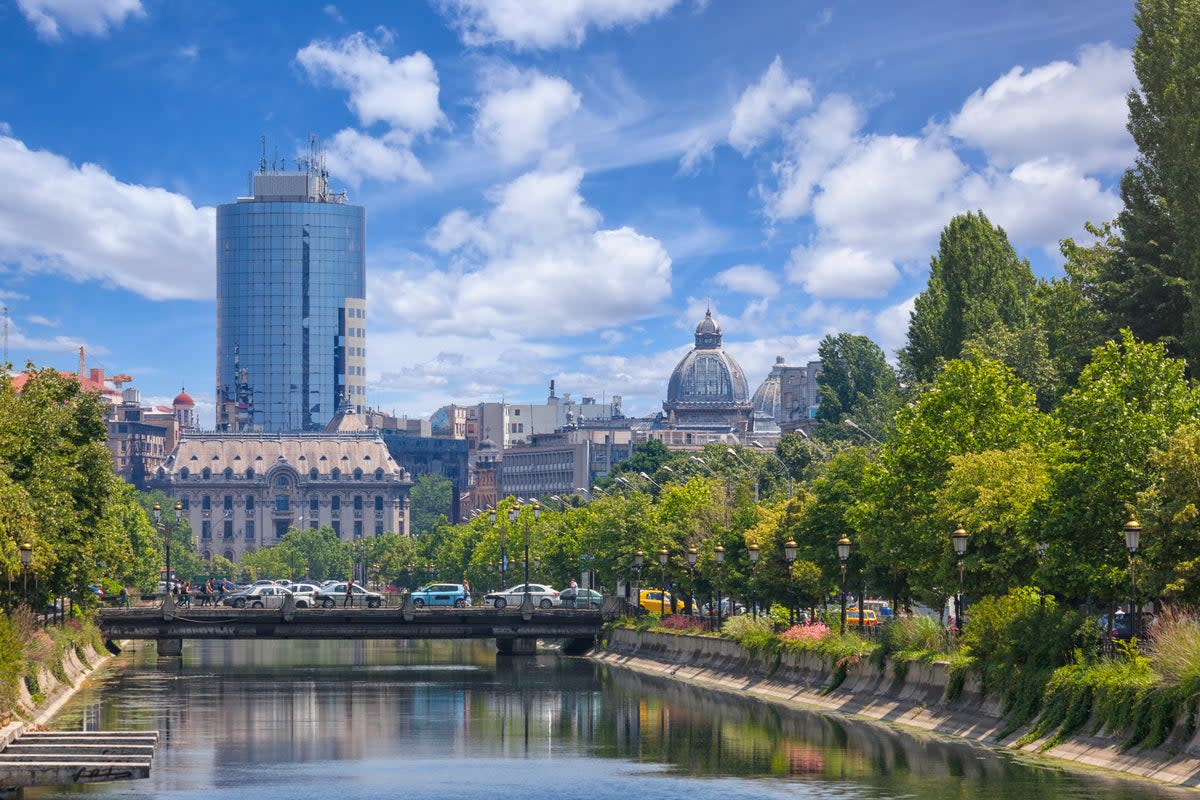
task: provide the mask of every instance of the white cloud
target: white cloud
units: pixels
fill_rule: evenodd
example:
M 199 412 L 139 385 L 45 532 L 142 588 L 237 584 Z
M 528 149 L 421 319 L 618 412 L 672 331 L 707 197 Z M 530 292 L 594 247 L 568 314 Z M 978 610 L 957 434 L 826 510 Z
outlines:
M 745 155 L 776 132 L 795 110 L 810 105 L 812 101 L 811 85 L 805 80 L 791 78 L 784 68 L 780 57 L 777 55 L 759 81 L 746 89 L 734 105 L 728 139 L 731 145 Z
M 775 193 L 760 186 L 759 191 L 766 199 L 767 213 L 770 218 L 777 220 L 793 219 L 810 211 L 812 195 L 817 184 L 828 170 L 841 159 L 852 146 L 863 122 L 863 114 L 849 98 L 835 94 L 825 99 L 812 114 L 797 122 L 785 135 L 788 153 L 786 157 L 773 165 L 772 169 L 779 187 Z
M 1126 127 L 1128 112 L 1125 95 L 1135 84 L 1131 51 L 1102 44 L 1082 49 L 1077 63 L 1058 61 L 1026 71 L 1018 65 L 987 87 L 972 94 L 946 126 L 953 136 L 983 151 L 991 162 L 1003 168 L 1042 158 L 1068 159 L 1084 171 L 1099 170 L 1110 173 L 1121 171 L 1132 164 L 1137 152 Z
M 490 193 L 494 206 L 486 215 L 473 216 L 460 209 L 445 216 L 428 236 L 429 246 L 450 260 L 446 269 L 432 269 L 413 263 L 376 278 L 372 297 L 381 297 L 386 314 L 436 333 L 455 331 L 474 337 L 509 332 L 531 337 L 569 335 L 602 330 L 654 313 L 670 291 L 671 260 L 659 241 L 627 227 L 602 230 L 600 215 L 578 194 L 583 171 L 577 168 L 532 171 Z
M 322 9 L 324 13 L 336 22 L 340 24 L 345 24 L 345 19 L 334 4 L 327 4 Z
M 61 322 L 57 320 L 53 320 L 43 316 L 34 314 L 26 315 L 26 319 L 29 323 L 47 327 L 56 328 L 61 327 Z
M 811 296 L 826 298 L 848 298 L 861 299 L 884 297 L 900 277 L 898 270 L 889 258 L 876 255 L 870 251 L 841 246 L 809 248 L 797 247 L 792 251 L 788 266 L 790 281 L 801 284 Z
M 332 174 L 356 186 L 364 179 L 390 181 L 402 178 L 415 182 L 428 183 L 432 178 L 403 140 L 397 141 L 392 137 L 377 138 L 351 128 L 340 130 L 327 145 L 327 165 Z
M 774 275 L 760 265 L 743 264 L 734 266 L 719 273 L 713 277 L 716 283 L 731 291 L 747 294 L 756 295 L 762 298 L 769 298 L 777 296 L 779 292 L 779 285 Z
M 358 32 L 338 42 L 314 42 L 297 52 L 297 60 L 313 80 L 326 80 L 350 93 L 348 104 L 363 126 L 369 126 L 378 122 L 414 134 L 426 133 L 443 124 L 445 119 L 438 102 L 439 88 L 438 75 L 431 59 L 421 51 L 393 60 L 381 51 L 381 43 Z
M 519 49 L 546 49 L 561 46 L 579 46 L 584 41 L 588 28 L 604 30 L 623 25 L 628 26 L 643 23 L 663 15 L 677 4 L 679 0 L 515 0 L 438 0 L 438 4 L 466 45 L 479 46 L 495 43 L 507 43 Z
M 152 299 L 208 299 L 214 295 L 214 270 L 215 213 L 212 207 L 196 208 L 187 197 L 158 188 L 122 183 L 95 164 L 74 165 L 60 156 L 44 151 L 30 151 L 20 140 L 0 136 L 0 184 L 23 187 L 21 191 L 0 194 L 0 263 L 6 262 L 34 272 L 55 271 L 80 281 L 97 280 L 127 289 Z
M 907 335 L 912 313 L 915 307 L 916 294 L 899 303 L 885 308 L 877 314 L 874 321 L 875 335 L 875 340 L 889 357 L 894 361 L 895 355 L 907 343 Z
M 145 11 L 139 0 L 17 0 L 18 7 L 42 40 L 55 41 L 61 40 L 63 30 L 76 34 L 107 35 L 110 29 L 119 26 L 129 17 L 145 17 Z
M 568 81 L 533 70 L 521 71 L 511 67 L 488 70 L 483 77 L 488 91 L 480 102 L 475 127 L 475 138 L 495 150 L 505 162 L 512 164 L 523 162 L 547 149 L 551 132 L 554 127 L 580 108 L 580 96 Z

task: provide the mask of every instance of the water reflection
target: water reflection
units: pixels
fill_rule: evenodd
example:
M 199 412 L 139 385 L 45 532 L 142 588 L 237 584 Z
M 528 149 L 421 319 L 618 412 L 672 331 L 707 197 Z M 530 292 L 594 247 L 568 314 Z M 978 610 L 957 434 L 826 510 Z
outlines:
M 160 729 L 162 739 L 151 780 L 87 788 L 29 791 L 28 797 L 100 796 L 193 798 L 214 789 L 262 800 L 330 795 L 341 800 L 385 797 L 464 798 L 520 796 L 523 800 L 585 796 L 599 800 L 632 800 L 631 795 L 650 793 L 663 800 L 755 797 L 856 798 L 1111 798 L 1127 800 L 1184 796 L 1156 786 L 1033 766 L 994 751 L 828 716 L 795 712 L 550 654 L 534 658 L 498 657 L 488 644 L 461 642 L 189 642 L 182 660 L 157 660 L 149 647 L 124 656 L 56 720 L 56 728 Z

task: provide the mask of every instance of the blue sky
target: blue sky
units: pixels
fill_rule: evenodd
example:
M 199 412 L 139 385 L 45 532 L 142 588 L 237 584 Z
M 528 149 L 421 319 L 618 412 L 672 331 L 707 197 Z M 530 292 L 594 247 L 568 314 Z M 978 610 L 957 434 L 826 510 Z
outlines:
M 924 285 L 939 232 L 955 213 L 982 208 L 1042 275 L 1058 274 L 1057 242 L 1117 213 L 1116 181 L 1136 154 L 1126 131 L 1124 95 L 1131 88 L 1132 2 L 1013 1 L 999 4 L 876 0 L 835 3 L 769 0 L 415 0 L 341 3 L 201 0 L 0 0 L 0 299 L 9 309 L 9 359 L 74 370 L 81 343 L 91 365 L 132 374 L 145 399 L 164 403 L 185 384 L 211 424 L 214 374 L 214 207 L 244 193 L 265 135 L 269 154 L 292 163 L 315 134 L 326 147 L 332 181 L 368 212 L 368 400 L 377 408 L 422 417 L 448 402 L 538 401 L 554 378 L 561 394 L 623 397 L 627 414 L 658 411 L 671 368 L 691 346 L 693 327 L 710 304 L 754 389 L 778 355 L 803 364 L 828 332 L 868 334 L 891 353 L 902 346 L 912 299 Z

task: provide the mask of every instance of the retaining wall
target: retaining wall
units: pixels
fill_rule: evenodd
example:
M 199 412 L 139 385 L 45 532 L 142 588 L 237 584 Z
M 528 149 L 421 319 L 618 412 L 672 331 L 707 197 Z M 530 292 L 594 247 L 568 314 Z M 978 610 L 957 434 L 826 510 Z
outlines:
M 19 693 L 14 721 L 0 728 L 0 751 L 29 728 L 43 725 L 59 710 L 91 674 L 112 656 L 107 652 L 99 652 L 88 645 L 83 648 L 82 660 L 73 647 L 68 649 L 63 659 L 62 666 L 67 681 L 61 681 L 49 670 L 43 667 L 39 671 L 37 677 L 38 689 L 42 696 L 40 703 L 31 696 L 24 680 L 19 681 Z
M 977 676 L 969 672 L 955 700 L 946 699 L 950 678 L 948 663 L 911 663 L 899 675 L 891 663 L 881 670 L 864 659 L 848 667 L 845 678 L 835 689 L 834 667 L 815 653 L 786 653 L 758 657 L 728 639 L 618 629 L 609 630 L 607 642 L 591 652 L 592 657 L 607 664 L 784 705 L 847 714 L 1010 749 L 1026 730 L 1019 730 L 1002 740 L 998 737 L 1004 726 L 1002 705 L 996 698 L 983 695 Z M 1164 745 L 1156 750 L 1122 752 L 1123 735 L 1075 736 L 1043 752 L 1036 741 L 1021 749 L 1031 753 L 1186 786 L 1200 787 L 1200 726 L 1193 720 L 1181 724 Z

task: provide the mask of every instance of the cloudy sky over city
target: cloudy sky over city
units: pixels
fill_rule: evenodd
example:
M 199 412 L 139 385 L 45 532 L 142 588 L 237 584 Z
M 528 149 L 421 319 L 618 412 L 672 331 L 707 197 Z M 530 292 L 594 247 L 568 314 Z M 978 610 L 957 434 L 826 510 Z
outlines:
M 849 331 L 870 336 L 891 354 L 903 343 L 913 297 L 923 288 L 939 232 L 954 214 L 979 208 L 1001 226 L 1040 276 L 1059 274 L 1058 241 L 1117 214 L 1119 176 L 1136 155 L 1125 127 L 1125 95 L 1131 87 L 1132 1 L 1001 3 L 767 0 L 425 0 L 339 2 L 187 0 L 0 0 L 0 302 L 7 306 L 9 359 L 75 370 L 81 344 L 91 365 L 132 375 L 145 400 L 166 402 L 185 384 L 211 425 L 215 367 L 215 206 L 245 194 L 265 136 L 268 161 L 288 169 L 318 136 L 335 186 L 368 210 L 368 400 L 374 407 L 420 417 L 449 402 L 541 401 L 551 379 L 572 396 L 623 397 L 627 415 L 659 411 L 671 369 L 690 347 L 694 327 L 710 305 L 754 390 L 778 355 L 803 364 L 828 332 Z

